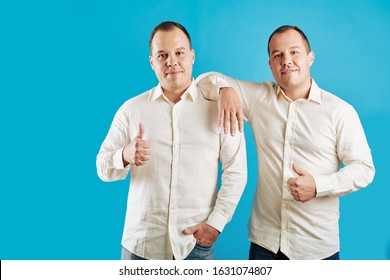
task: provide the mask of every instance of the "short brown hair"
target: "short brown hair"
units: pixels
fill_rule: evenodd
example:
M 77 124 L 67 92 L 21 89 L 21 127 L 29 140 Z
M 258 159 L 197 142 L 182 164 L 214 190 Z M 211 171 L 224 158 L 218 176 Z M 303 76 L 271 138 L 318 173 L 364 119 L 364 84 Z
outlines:
M 178 28 L 184 32 L 189 41 L 190 49 L 192 49 L 192 45 L 190 36 L 185 27 L 180 24 L 176 22 L 169 21 L 166 21 L 162 22 L 154 28 L 151 34 L 149 41 L 149 47 L 151 51 L 152 49 L 152 41 L 155 35 L 158 31 L 169 31 L 175 28 Z
M 269 48 L 270 42 L 272 38 L 275 34 L 279 34 L 283 33 L 288 30 L 294 30 L 298 32 L 300 34 L 304 41 L 306 45 L 307 52 L 311 52 L 311 48 L 307 37 L 301 29 L 296 26 L 287 25 L 283 25 L 275 30 L 270 36 L 268 42 L 268 53 L 270 56 L 270 50 Z

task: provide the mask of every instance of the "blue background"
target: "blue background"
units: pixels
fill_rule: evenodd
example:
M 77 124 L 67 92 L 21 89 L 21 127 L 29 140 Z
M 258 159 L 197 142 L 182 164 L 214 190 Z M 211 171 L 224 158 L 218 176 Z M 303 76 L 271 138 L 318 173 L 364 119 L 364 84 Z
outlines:
M 268 66 L 267 41 L 271 31 L 284 24 L 298 25 L 306 32 L 316 56 L 311 74 L 320 86 L 351 103 L 358 111 L 371 147 L 377 172 L 373 183 L 367 188 L 342 198 L 340 212 L 341 258 L 346 259 L 390 259 L 389 188 L 386 173 L 389 152 L 387 134 L 390 120 L 389 97 L 390 6 L 386 0 L 282 1 L 127 1 L 123 0 L 25 1 L 16 0 L 0 2 L 0 113 L 1 127 L 0 259 L 119 259 L 129 179 L 113 183 L 103 183 L 96 175 L 95 158 L 117 109 L 126 100 L 155 86 L 157 81 L 148 61 L 148 38 L 153 27 L 165 19 L 181 22 L 191 34 L 196 55 L 194 77 L 206 71 L 219 71 L 240 79 L 260 81 L 273 79 Z M 256 181 L 257 164 L 255 147 L 250 128 L 246 125 L 249 173 L 248 185 L 232 221 L 226 228 L 216 244 L 216 259 L 247 259 L 249 244 L 247 240 L 247 224 Z

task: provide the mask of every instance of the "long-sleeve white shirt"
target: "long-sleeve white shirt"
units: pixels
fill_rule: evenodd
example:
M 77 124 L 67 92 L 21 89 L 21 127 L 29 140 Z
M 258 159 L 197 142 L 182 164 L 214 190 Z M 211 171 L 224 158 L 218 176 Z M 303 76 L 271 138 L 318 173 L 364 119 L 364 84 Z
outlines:
M 308 98 L 294 101 L 287 97 L 279 86 L 273 82 L 256 83 L 236 80 L 215 72 L 205 74 L 197 78 L 196 83 L 208 99 L 217 100 L 220 87 L 233 87 L 238 94 L 245 115 L 248 119 L 255 139 L 258 157 L 258 181 L 249 224 L 249 239 L 254 243 L 264 247 L 276 253 L 279 249 L 291 259 L 322 259 L 339 251 L 339 196 L 359 190 L 372 182 L 375 171 L 370 150 L 359 117 L 352 106 L 334 95 L 319 88 L 313 79 Z M 314 177 L 317 193 L 315 198 L 303 203 L 295 201 L 288 190 L 287 179 L 297 176 L 291 167 L 295 163 Z
M 216 103 L 205 99 L 193 82 L 176 105 L 169 101 L 164 95 L 160 85 L 125 102 L 117 112 L 106 138 L 102 144 L 96 160 L 98 176 L 104 181 L 113 181 L 125 179 L 130 169 L 130 184 L 122 245 L 136 255 L 148 259 L 184 259 L 195 246 L 196 240 L 192 235 L 183 235 L 182 230 L 187 227 L 205 222 L 221 232 L 226 224 L 230 221 L 246 184 L 247 176 L 245 141 L 244 136 L 234 137 L 224 134 L 218 125 L 218 111 Z M 122 150 L 137 135 L 139 122 L 144 124 L 145 132 L 144 139 L 149 141 L 151 149 L 151 157 L 145 166 L 123 167 Z M 218 192 L 219 161 L 222 163 L 221 187 Z

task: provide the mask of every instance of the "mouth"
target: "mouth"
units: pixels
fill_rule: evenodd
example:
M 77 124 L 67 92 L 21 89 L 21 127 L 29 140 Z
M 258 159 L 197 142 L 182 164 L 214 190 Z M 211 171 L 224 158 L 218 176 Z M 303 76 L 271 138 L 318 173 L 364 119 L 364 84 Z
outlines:
M 289 75 L 293 74 L 293 73 L 298 71 L 298 69 L 284 69 L 286 70 L 282 70 L 281 73 L 283 75 Z
M 182 71 L 169 71 L 171 72 L 167 72 L 166 75 L 166 76 L 170 76 L 174 77 L 182 73 Z

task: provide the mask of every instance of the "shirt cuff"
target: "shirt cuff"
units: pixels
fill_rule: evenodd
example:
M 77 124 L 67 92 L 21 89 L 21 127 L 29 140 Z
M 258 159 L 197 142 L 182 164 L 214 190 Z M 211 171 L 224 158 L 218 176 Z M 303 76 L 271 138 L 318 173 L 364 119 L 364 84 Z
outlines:
M 206 224 L 207 224 L 213 227 L 219 231 L 221 233 L 223 230 L 228 221 L 226 217 L 214 211 L 209 216 L 206 222 Z
M 224 79 L 222 74 L 215 72 L 210 72 L 208 73 L 202 74 L 197 78 L 195 82 L 196 84 L 202 92 L 204 98 L 213 101 L 217 101 L 219 97 L 219 92 L 220 88 L 225 87 L 231 87 Z
M 122 169 L 129 169 L 131 166 L 131 164 L 125 167 L 123 164 L 122 154 L 123 152 L 124 147 L 115 152 L 113 159 L 114 168 L 119 170 Z
M 211 83 L 212 81 L 213 86 L 219 89 L 225 87 L 233 87 L 227 83 L 222 77 L 218 76 L 212 76 L 211 78 L 210 76 Z
M 322 175 L 318 176 L 313 176 L 314 179 L 316 184 L 316 197 L 323 197 L 327 196 L 331 193 L 332 187 L 332 185 L 329 176 L 325 175 Z

